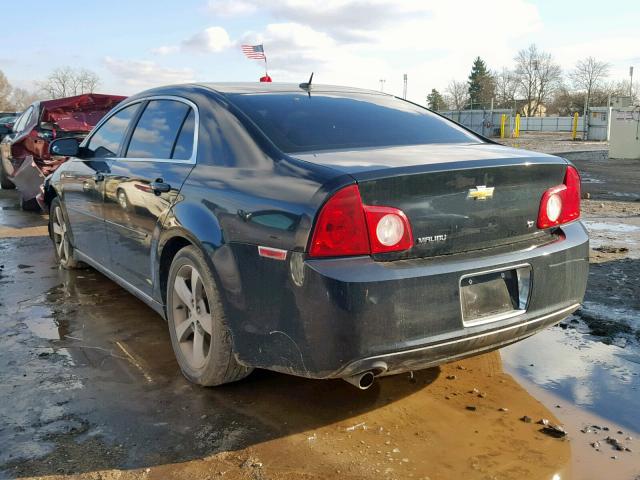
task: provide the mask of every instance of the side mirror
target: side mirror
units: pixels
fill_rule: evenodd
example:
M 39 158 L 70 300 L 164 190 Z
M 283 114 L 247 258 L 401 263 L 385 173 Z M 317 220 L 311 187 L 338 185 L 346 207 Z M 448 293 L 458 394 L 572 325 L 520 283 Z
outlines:
M 78 156 L 79 150 L 79 143 L 77 139 L 73 138 L 61 138 L 52 141 L 49 145 L 49 151 L 50 155 L 61 156 Z

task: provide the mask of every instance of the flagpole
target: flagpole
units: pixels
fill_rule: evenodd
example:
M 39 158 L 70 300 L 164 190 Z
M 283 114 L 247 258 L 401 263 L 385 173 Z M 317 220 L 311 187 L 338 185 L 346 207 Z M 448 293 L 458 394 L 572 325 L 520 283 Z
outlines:
M 266 54 L 264 50 L 264 44 L 263 47 L 263 51 L 265 66 L 265 76 L 268 76 L 268 67 Z

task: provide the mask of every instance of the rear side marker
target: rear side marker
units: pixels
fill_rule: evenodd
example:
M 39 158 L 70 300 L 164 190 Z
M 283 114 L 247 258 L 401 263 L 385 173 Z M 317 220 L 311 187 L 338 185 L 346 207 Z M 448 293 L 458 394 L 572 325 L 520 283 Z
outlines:
M 258 246 L 258 252 L 260 256 L 273 259 L 282 261 L 286 260 L 287 252 L 286 250 L 279 249 L 262 246 Z

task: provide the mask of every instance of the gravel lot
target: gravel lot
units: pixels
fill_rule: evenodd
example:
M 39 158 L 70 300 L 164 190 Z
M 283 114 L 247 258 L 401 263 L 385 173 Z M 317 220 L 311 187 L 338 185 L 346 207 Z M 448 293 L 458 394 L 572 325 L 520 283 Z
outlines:
M 20 212 L 15 192 L 0 190 L 0 403 L 0 478 L 28 477 L 105 479 L 153 478 L 307 479 L 346 478 L 448 479 L 455 478 L 558 479 L 640 478 L 640 394 L 640 202 L 636 202 L 639 166 L 585 156 L 572 159 L 582 172 L 590 198 L 583 203 L 584 218 L 592 236 L 592 264 L 585 307 L 558 326 L 498 352 L 420 372 L 381 379 L 364 393 L 340 381 L 311 381 L 259 370 L 239 384 L 207 390 L 189 384 L 178 372 L 164 322 L 139 301 L 93 270 L 60 271 L 55 265 L 46 229 L 46 216 Z M 569 435 L 558 439 L 543 432 L 542 418 L 564 426 Z M 633 451 L 618 450 L 609 437 L 614 437 Z
M 513 138 L 497 139 L 497 141 L 509 146 L 546 153 L 551 153 L 555 154 L 565 152 L 608 150 L 608 142 L 572 140 L 570 132 L 522 132 L 520 138 Z

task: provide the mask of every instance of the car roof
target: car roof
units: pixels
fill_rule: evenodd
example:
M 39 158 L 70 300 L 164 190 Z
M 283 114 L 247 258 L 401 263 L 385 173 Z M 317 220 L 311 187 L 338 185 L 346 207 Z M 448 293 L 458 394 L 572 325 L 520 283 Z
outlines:
M 234 82 L 224 83 L 212 82 L 210 83 L 198 83 L 202 86 L 222 94 L 241 94 L 264 93 L 307 92 L 297 83 L 263 82 Z M 378 91 L 346 86 L 339 86 L 313 83 L 311 87 L 311 92 L 358 93 L 382 95 L 389 95 Z
M 192 92 L 196 89 L 205 90 L 222 97 L 244 94 L 287 93 L 308 93 L 298 83 L 239 82 L 225 83 L 203 82 L 199 83 L 175 84 L 156 87 L 137 93 L 127 98 L 123 105 L 152 96 L 161 95 L 184 95 Z M 342 94 L 347 96 L 351 94 L 365 94 L 392 97 L 392 95 L 373 90 L 362 89 L 353 87 L 317 84 L 312 84 L 311 93 L 329 93 Z

